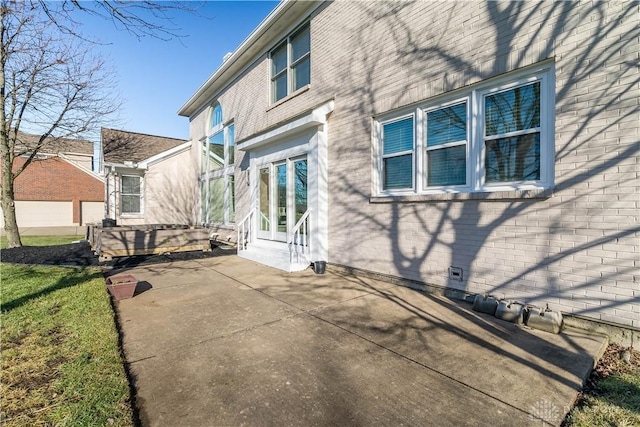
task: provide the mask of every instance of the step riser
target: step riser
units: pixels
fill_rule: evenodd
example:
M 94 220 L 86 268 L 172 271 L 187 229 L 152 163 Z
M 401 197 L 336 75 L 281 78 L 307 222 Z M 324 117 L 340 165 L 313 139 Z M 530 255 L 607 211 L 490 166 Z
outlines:
M 271 242 L 261 243 L 249 244 L 246 250 L 242 250 L 238 251 L 238 256 L 265 265 L 288 272 L 302 271 L 308 268 L 310 264 L 301 253 L 299 256 L 293 255 L 293 261 L 291 261 L 291 256 L 288 249 L 283 249 L 286 245 L 278 245 Z

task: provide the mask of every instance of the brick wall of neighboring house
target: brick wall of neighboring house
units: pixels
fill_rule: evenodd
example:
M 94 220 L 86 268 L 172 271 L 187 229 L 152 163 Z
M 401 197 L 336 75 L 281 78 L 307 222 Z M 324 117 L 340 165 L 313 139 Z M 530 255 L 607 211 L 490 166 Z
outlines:
M 34 161 L 16 178 L 14 183 L 15 201 L 71 201 L 73 206 L 73 224 L 80 224 L 81 218 L 81 202 L 104 202 L 104 184 L 100 179 L 60 158 L 53 157 Z M 24 164 L 25 159 L 19 157 L 15 162 L 15 168 Z
M 476 293 L 491 293 L 594 319 L 640 328 L 640 243 L 640 146 L 639 27 L 638 4 L 621 2 L 449 2 L 382 3 L 378 2 L 334 2 L 320 6 L 311 16 L 311 84 L 308 90 L 270 106 L 268 51 L 251 61 L 244 72 L 230 80 L 214 97 L 222 105 L 225 121 L 234 120 L 237 143 L 334 97 L 336 106 L 328 121 L 329 215 L 329 262 Z M 423 194 L 413 199 L 376 201 L 373 126 L 376 117 L 426 102 L 435 103 L 443 93 L 449 101 L 457 91 L 540 63 L 555 64 L 555 127 L 554 132 L 555 166 L 553 190 L 535 196 L 513 191 L 487 193 L 484 200 L 445 194 L 429 197 Z M 243 217 L 249 210 L 249 193 L 242 170 L 247 168 L 246 154 L 239 152 L 236 158 L 237 177 L 237 217 Z M 210 103 L 190 118 L 192 142 L 204 138 Z M 464 268 L 463 281 L 448 278 L 448 266 Z M 295 22 L 267 45 L 274 46 L 295 26 Z M 194 143 L 194 156 L 201 147 Z

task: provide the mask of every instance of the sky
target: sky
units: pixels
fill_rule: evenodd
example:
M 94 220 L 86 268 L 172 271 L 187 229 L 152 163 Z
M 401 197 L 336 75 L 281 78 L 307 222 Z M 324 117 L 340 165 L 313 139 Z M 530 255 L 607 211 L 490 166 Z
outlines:
M 195 13 L 173 12 L 173 24 L 184 37 L 165 41 L 148 37 L 139 39 L 126 31 L 117 28 L 112 22 L 84 15 L 81 21 L 83 34 L 100 39 L 103 44 L 95 47 L 96 51 L 106 60 L 110 69 L 114 70 L 117 87 L 122 103 L 118 125 L 112 126 L 124 130 L 155 135 L 187 139 L 189 135 L 189 125 L 188 118 L 178 116 L 177 111 L 221 64 L 224 55 L 235 50 L 242 42 L 277 5 L 276 1 L 206 1 Z

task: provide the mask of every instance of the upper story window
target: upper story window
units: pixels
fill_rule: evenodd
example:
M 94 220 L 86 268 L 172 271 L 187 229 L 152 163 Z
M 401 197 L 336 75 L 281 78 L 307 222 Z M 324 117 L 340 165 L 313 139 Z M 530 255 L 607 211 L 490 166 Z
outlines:
M 387 117 L 376 122 L 376 154 L 375 171 L 377 195 L 497 191 L 542 188 L 551 188 L 553 184 L 554 156 L 554 94 L 553 65 L 549 64 L 528 72 L 518 72 L 456 92 L 451 96 L 441 96 L 431 102 L 427 101 L 408 112 Z
M 209 129 L 213 129 L 221 125 L 223 122 L 222 108 L 219 103 L 215 102 L 211 108 L 210 119 Z
M 274 49 L 270 52 L 271 66 L 271 98 L 272 102 L 276 102 L 281 99 L 310 83 L 310 28 L 309 23 L 307 23 L 295 31 L 284 40 Z
M 208 122 L 207 137 L 203 144 L 203 153 L 201 167 L 202 172 L 218 170 L 234 164 L 234 145 L 233 124 L 224 126 L 222 108 L 217 101 L 211 106 L 210 113 L 210 118 Z

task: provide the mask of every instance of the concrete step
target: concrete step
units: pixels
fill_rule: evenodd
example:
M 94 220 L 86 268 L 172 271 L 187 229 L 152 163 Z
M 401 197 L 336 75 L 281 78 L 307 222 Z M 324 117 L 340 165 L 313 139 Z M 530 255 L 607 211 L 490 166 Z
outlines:
M 278 242 L 259 239 L 247 245 L 247 250 L 238 250 L 238 256 L 258 263 L 288 272 L 302 271 L 309 267 L 310 263 L 302 256 L 292 261 L 288 245 L 283 242 Z

